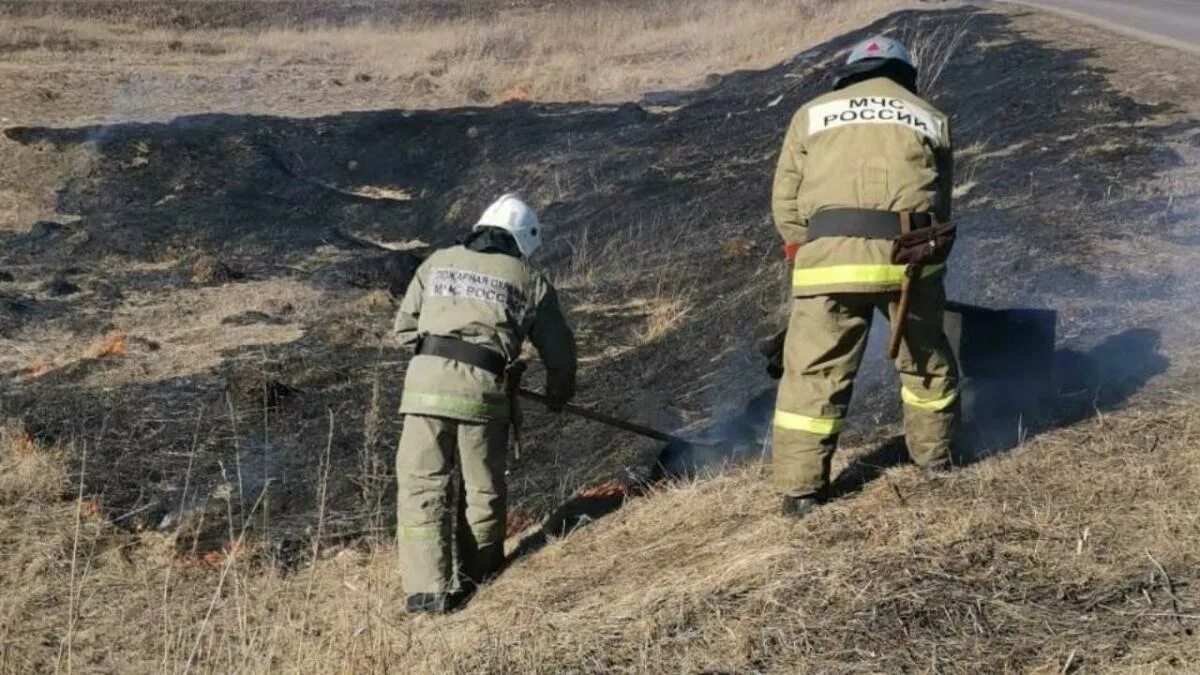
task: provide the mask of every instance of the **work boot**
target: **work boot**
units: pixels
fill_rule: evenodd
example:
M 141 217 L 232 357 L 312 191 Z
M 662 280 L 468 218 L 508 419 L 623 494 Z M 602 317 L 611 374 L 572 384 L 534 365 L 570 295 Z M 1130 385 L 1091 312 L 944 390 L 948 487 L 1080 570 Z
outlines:
M 406 612 L 410 614 L 424 614 L 437 615 L 449 613 L 452 608 L 452 595 L 447 593 L 415 593 L 407 596 L 405 603 Z
M 474 568 L 470 580 L 475 587 L 479 586 L 490 581 L 500 574 L 504 567 L 506 562 L 502 543 L 480 547 L 476 555 Z
M 814 495 L 800 497 L 788 496 L 784 496 L 781 511 L 782 515 L 791 518 L 800 519 L 822 503 L 820 499 Z
M 929 481 L 938 481 L 949 477 L 952 471 L 952 466 L 946 462 L 940 462 L 922 467 L 922 472 L 925 479 Z

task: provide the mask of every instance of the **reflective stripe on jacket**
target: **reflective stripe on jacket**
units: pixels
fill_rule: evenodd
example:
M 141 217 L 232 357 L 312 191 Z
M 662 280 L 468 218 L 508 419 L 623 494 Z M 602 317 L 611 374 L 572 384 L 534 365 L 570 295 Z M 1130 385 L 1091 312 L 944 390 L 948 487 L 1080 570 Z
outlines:
M 437 251 L 422 263 L 408 289 L 395 318 L 394 331 L 403 343 L 414 343 L 423 334 L 451 337 L 492 349 L 511 361 L 519 357 L 524 339 L 529 338 L 537 349 L 547 371 L 547 390 L 573 392 L 576 367 L 576 350 L 574 338 L 559 305 L 556 292 L 546 278 L 522 259 L 505 253 L 474 251 L 460 245 Z M 434 355 L 415 355 L 407 369 L 400 413 L 429 415 L 474 422 L 484 422 L 508 417 L 509 407 L 503 379 L 480 368 Z

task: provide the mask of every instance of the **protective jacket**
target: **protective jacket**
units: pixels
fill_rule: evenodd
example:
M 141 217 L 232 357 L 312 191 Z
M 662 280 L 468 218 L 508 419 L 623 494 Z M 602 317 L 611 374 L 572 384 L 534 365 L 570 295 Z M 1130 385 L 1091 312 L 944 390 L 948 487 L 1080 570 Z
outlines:
M 395 318 L 394 329 L 402 344 L 416 344 L 428 335 L 452 338 L 493 350 L 509 363 L 518 359 L 525 338 L 532 340 L 547 370 L 547 396 L 569 399 L 575 389 L 576 351 L 574 337 L 562 313 L 555 290 L 546 278 L 520 257 L 515 247 L 479 245 L 477 240 L 435 252 L 422 263 L 409 286 Z M 408 366 L 400 413 L 443 417 L 470 422 L 486 422 L 508 418 L 509 405 L 503 376 L 470 364 L 440 356 L 418 353 Z
M 799 109 L 790 123 L 776 169 L 772 195 L 774 222 L 785 244 L 804 244 L 796 255 L 792 280 L 795 298 L 846 292 L 884 292 L 898 289 L 906 268 L 892 263 L 890 240 L 855 236 L 826 236 L 806 242 L 808 221 L 820 212 L 850 208 L 928 214 L 939 222 L 950 222 L 953 162 L 949 118 L 921 98 L 887 77 L 875 77 L 823 95 Z M 943 264 L 922 268 L 922 278 L 942 276 Z

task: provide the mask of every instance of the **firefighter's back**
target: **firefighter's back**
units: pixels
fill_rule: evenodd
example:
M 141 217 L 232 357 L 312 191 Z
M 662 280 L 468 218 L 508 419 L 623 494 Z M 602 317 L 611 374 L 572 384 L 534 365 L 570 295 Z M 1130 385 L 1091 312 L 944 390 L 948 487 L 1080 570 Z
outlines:
M 421 286 L 421 311 L 417 318 L 418 330 L 422 335 L 452 338 L 491 350 L 505 361 L 512 361 L 518 356 L 546 287 L 545 279 L 521 258 L 500 253 L 475 251 L 461 245 L 434 252 L 421 267 L 416 280 Z M 505 416 L 508 403 L 502 378 L 480 367 L 433 354 L 417 354 L 409 364 L 401 412 L 447 416 L 470 421 L 483 421 Z

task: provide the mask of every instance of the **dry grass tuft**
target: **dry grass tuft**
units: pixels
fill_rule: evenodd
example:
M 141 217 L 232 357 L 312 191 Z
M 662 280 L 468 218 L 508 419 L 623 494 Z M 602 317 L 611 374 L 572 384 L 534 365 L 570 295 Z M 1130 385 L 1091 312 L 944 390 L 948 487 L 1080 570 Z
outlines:
M 920 70 L 920 85 L 923 91 L 936 91 L 938 83 L 949 64 L 971 33 L 970 28 L 970 17 L 953 24 L 943 24 L 931 29 L 922 24 L 911 24 L 897 37 L 908 46 Z
M 241 274 L 222 261 L 213 256 L 202 256 L 192 263 L 191 272 L 191 282 L 198 285 L 214 285 L 225 284 L 241 278 Z
M 748 258 L 754 254 L 755 245 L 754 241 L 744 237 L 737 237 L 721 242 L 720 255 L 722 261 L 727 263 L 742 259 Z
M 637 332 L 636 343 L 640 345 L 647 345 L 658 341 L 671 333 L 682 324 L 692 310 L 693 302 L 685 293 L 679 292 L 672 293 L 660 291 L 657 295 L 650 299 L 646 303 L 647 310 L 645 322 Z
M 0 427 L 0 505 L 11 505 L 23 502 L 55 501 L 63 496 L 68 485 L 63 452 L 56 448 L 46 448 L 36 441 L 22 425 L 10 423 Z

